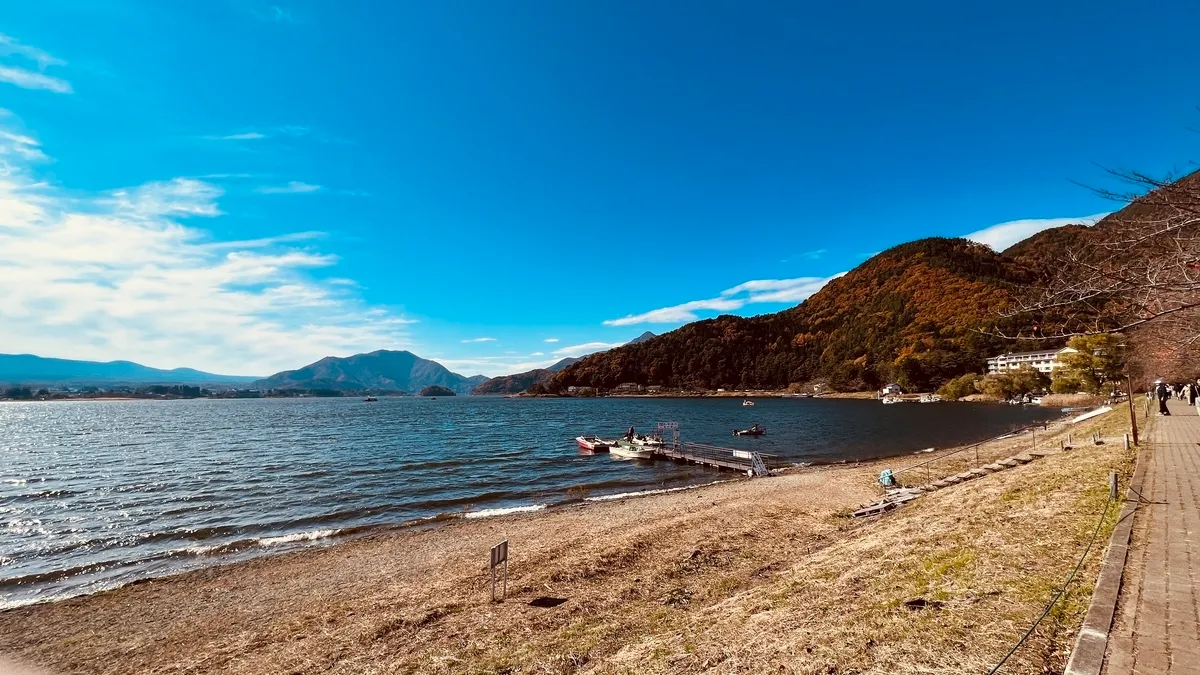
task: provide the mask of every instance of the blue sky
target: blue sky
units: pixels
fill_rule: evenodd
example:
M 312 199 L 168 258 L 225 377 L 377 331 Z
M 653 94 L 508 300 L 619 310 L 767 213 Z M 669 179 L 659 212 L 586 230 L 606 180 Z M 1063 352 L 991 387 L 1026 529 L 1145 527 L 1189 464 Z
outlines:
M 1188 165 L 1200 120 L 1200 54 L 1190 47 L 1200 11 L 1183 3 L 1027 2 L 688 3 L 534 2 L 335 3 L 233 0 L 200 3 L 53 1 L 9 4 L 0 20 L 0 352 L 94 359 L 126 358 L 161 367 L 189 366 L 227 373 L 264 374 L 320 358 L 382 348 L 406 348 L 468 374 L 518 371 L 724 312 L 750 315 L 788 308 L 878 250 L 918 237 L 968 235 L 1000 247 L 1046 226 L 1102 214 L 1114 206 L 1071 182 L 1104 183 L 1099 165 L 1159 172 Z

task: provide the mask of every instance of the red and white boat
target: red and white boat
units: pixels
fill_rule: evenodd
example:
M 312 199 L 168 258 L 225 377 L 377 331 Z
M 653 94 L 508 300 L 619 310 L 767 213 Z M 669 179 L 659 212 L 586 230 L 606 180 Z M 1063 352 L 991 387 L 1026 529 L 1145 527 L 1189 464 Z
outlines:
M 609 451 L 611 443 L 596 436 L 581 436 L 576 438 L 576 442 L 581 450 L 587 453 L 601 453 Z

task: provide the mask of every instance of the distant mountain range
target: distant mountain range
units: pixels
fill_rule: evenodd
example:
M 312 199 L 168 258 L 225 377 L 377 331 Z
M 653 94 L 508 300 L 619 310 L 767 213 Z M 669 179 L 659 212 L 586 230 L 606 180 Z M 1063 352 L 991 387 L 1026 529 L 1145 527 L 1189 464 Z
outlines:
M 475 393 L 517 393 L 582 360 L 574 357 L 564 358 L 548 368 L 490 379 L 482 375 L 465 376 L 452 372 L 437 362 L 419 357 L 407 351 L 378 351 L 346 357 L 327 357 L 299 369 L 280 372 L 266 378 L 214 374 L 188 368 L 162 370 L 127 361 L 98 362 L 41 357 L 33 355 L 0 355 L 0 384 L 102 386 L 163 384 L 220 385 L 262 389 L 287 389 L 351 391 L 373 390 L 414 393 L 431 386 L 445 387 L 460 395 Z M 647 340 L 655 335 L 647 331 L 629 344 Z M 494 382 L 493 388 L 476 390 L 488 382 Z
M 502 395 L 516 394 L 526 391 L 535 384 L 549 382 L 558 372 L 583 360 L 583 358 L 568 357 L 561 360 L 547 368 L 537 369 L 511 375 L 492 378 L 482 383 L 471 392 L 474 395 Z M 655 337 L 654 333 L 647 331 L 625 344 L 641 344 Z
M 214 374 L 188 368 L 166 370 L 153 368 L 128 361 L 99 362 L 41 357 L 27 354 L 17 355 L 0 354 L 0 382 L 14 384 L 59 385 L 63 384 L 86 385 L 151 384 L 231 384 L 246 383 L 257 379 L 252 376 L 237 376 Z
M 347 357 L 327 357 L 299 369 L 281 372 L 253 383 L 256 389 L 327 389 L 341 391 L 357 391 L 366 390 L 416 392 L 431 386 L 442 386 L 461 394 L 467 394 L 489 378 L 479 375 L 467 377 L 452 372 L 437 362 L 421 358 L 408 351 L 381 350 Z

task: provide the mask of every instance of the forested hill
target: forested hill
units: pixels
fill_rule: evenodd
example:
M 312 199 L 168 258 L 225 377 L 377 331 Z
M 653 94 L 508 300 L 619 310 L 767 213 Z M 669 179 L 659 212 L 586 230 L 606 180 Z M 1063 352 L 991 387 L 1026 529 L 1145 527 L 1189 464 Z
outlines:
M 909 390 L 931 390 L 960 373 L 983 370 L 986 358 L 1012 345 L 979 331 L 997 326 L 1014 332 L 1025 327 L 999 322 L 996 312 L 1010 302 L 1013 284 L 1027 283 L 1039 276 L 1037 252 L 1019 248 L 1004 256 L 983 245 L 960 239 L 932 238 L 907 243 L 878 254 L 844 276 L 834 280 L 799 306 L 774 314 L 745 318 L 728 315 L 692 323 L 641 344 L 632 344 L 589 357 L 557 374 L 548 387 L 558 391 L 572 385 L 611 388 L 623 382 L 697 388 L 784 388 L 790 383 L 825 378 L 838 390 L 873 389 L 894 380 Z
M 341 391 L 354 391 L 369 390 L 414 392 L 431 385 L 446 387 L 460 394 L 466 394 L 488 378 L 482 376 L 466 377 L 450 371 L 437 362 L 421 358 L 407 351 L 378 350 L 374 352 L 346 357 L 327 357 L 297 370 L 285 371 L 255 382 L 254 386 L 261 389 L 327 389 Z

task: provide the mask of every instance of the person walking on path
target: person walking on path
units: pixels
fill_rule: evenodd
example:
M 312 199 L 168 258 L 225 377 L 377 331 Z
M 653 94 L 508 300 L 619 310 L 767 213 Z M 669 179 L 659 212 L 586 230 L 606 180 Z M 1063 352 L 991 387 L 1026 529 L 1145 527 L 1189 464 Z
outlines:
M 1196 382 L 1190 382 L 1186 385 L 1187 387 L 1189 405 L 1195 406 L 1198 394 L 1200 394 L 1200 388 L 1198 388 Z
M 1164 416 L 1169 416 L 1170 412 L 1167 405 L 1167 402 L 1171 395 L 1171 393 L 1167 385 L 1159 379 L 1156 388 L 1156 394 L 1159 405 L 1159 415 Z

